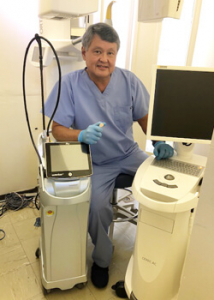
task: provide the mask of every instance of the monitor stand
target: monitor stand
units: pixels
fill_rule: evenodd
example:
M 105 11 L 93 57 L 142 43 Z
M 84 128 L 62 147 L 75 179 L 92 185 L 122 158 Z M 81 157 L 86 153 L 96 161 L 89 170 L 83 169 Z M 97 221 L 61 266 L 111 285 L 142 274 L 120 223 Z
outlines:
M 173 145 L 174 149 L 177 153 L 177 156 L 181 158 L 188 159 L 192 157 L 193 156 L 194 144 L 190 143 L 174 142 Z

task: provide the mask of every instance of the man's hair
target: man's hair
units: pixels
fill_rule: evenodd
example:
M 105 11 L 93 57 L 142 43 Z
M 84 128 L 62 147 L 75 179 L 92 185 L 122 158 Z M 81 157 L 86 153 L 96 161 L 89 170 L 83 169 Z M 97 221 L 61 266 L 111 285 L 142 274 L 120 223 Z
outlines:
M 117 50 L 119 50 L 120 46 L 120 40 L 118 35 L 115 29 L 109 25 L 105 23 L 95 23 L 97 24 L 93 24 L 88 27 L 82 39 L 82 45 L 87 51 L 95 34 L 96 35 L 97 35 L 103 40 L 112 43 L 116 43 L 117 45 Z

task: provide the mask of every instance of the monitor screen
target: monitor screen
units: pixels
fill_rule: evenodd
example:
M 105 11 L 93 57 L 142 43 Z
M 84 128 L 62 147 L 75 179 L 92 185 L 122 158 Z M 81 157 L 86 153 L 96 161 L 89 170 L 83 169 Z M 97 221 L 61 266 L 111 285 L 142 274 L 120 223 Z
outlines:
M 214 124 L 214 69 L 210 69 L 190 67 L 176 67 L 156 66 L 154 70 L 152 86 L 150 98 L 150 103 L 148 123 L 147 138 L 153 140 L 195 143 L 210 143 L 212 136 Z
M 92 175 L 92 167 L 90 151 L 89 145 L 77 142 L 64 142 L 60 143 L 45 143 L 46 151 L 46 163 L 47 177 L 65 178 L 80 177 L 88 176 Z

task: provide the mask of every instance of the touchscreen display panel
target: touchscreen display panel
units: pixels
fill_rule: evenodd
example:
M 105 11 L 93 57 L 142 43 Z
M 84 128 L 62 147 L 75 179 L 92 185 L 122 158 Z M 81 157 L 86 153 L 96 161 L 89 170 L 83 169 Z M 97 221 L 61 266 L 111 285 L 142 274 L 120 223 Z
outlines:
M 46 143 L 46 157 L 47 177 L 60 177 L 65 178 L 89 176 L 92 174 L 92 167 L 90 151 L 89 145 L 77 142 L 67 142 L 63 143 Z

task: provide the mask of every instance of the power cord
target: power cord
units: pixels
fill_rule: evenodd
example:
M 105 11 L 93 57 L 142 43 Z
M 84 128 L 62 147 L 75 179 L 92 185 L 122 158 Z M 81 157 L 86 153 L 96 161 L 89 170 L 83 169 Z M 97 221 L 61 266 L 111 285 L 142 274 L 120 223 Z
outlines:
M 0 240 L 3 240 L 4 239 L 6 235 L 4 230 L 2 229 L 0 229 L 0 234 L 3 236 L 0 236 Z

